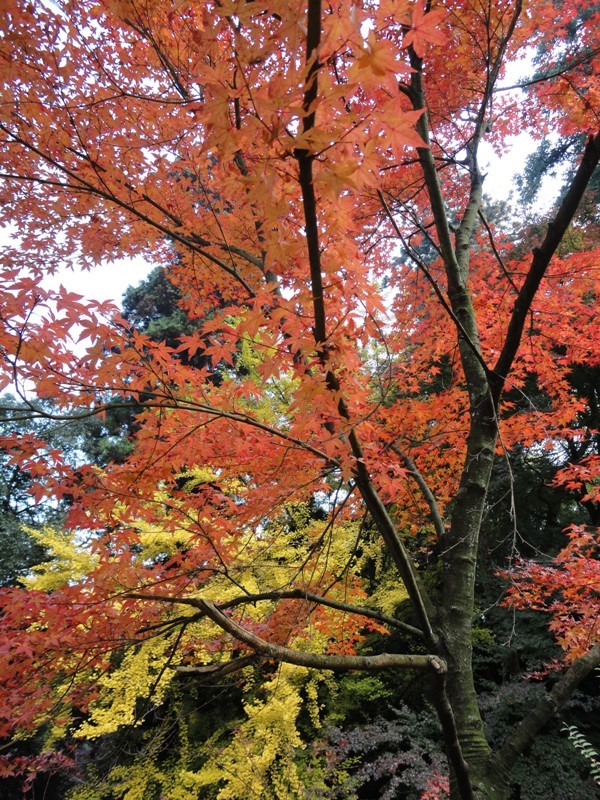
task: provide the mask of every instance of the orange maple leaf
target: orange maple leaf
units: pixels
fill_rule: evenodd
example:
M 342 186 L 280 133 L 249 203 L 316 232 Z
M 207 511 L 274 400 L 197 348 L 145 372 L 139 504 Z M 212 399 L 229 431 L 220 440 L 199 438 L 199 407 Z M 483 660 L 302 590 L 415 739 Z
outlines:
M 427 43 L 443 45 L 446 41 L 446 34 L 438 29 L 438 26 L 449 16 L 445 10 L 439 9 L 432 11 L 426 11 L 424 2 L 420 2 L 415 6 L 412 16 L 412 24 L 411 28 L 405 35 L 403 41 L 403 47 L 406 48 L 412 46 L 415 53 L 419 58 L 423 58 L 425 53 L 425 47 Z
M 397 51 L 393 44 L 388 40 L 376 38 L 374 31 L 370 31 L 368 37 L 366 45 L 358 59 L 357 66 L 359 70 L 368 69 L 372 71 L 374 75 L 381 77 L 385 76 L 389 71 L 393 73 L 399 70 Z

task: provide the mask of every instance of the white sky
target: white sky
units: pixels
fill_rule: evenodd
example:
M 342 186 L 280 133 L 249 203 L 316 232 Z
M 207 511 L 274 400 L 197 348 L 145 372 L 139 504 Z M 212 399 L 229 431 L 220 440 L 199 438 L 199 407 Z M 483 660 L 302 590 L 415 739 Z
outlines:
M 149 264 L 139 257 L 134 259 L 125 259 L 101 265 L 90 271 L 73 271 L 65 269 L 52 278 L 52 285 L 58 285 L 62 283 L 68 290 L 84 296 L 89 299 L 94 299 L 102 301 L 111 300 L 120 305 L 124 293 L 129 286 L 135 286 L 145 279 L 154 266 Z
M 524 168 L 527 156 L 534 151 L 539 143 L 533 140 L 526 132 L 516 136 L 508 137 L 509 148 L 506 154 L 500 158 L 496 156 L 492 149 L 484 140 L 481 144 L 479 149 L 480 163 L 480 169 L 486 176 L 484 183 L 484 192 L 488 193 L 494 200 L 507 200 L 514 187 L 514 177 L 521 173 Z

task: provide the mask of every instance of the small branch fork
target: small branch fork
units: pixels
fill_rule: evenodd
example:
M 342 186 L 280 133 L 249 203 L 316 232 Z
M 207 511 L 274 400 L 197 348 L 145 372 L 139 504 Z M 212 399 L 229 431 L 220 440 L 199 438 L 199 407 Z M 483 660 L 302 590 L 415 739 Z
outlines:
M 222 603 L 217 606 L 219 610 L 235 608 L 240 605 L 253 604 L 260 601 L 271 600 L 298 599 L 307 601 L 315 605 L 321 605 L 352 614 L 366 617 L 380 622 L 417 638 L 423 639 L 423 633 L 417 628 L 373 609 L 339 601 L 300 588 L 295 589 L 281 590 L 244 595 Z M 148 600 L 155 600 L 167 603 L 187 605 L 198 607 L 196 598 L 175 598 L 171 596 L 141 593 L 128 593 L 127 597 Z
M 480 363 L 483 370 L 487 373 L 488 369 L 480 353 L 478 346 L 475 344 L 454 312 L 450 304 L 446 299 L 438 284 L 433 277 L 425 262 L 407 243 L 402 233 L 382 192 L 378 189 L 378 195 L 383 208 L 398 238 L 406 248 L 414 262 L 423 273 L 432 287 L 434 292 L 440 303 L 455 325 L 457 329 L 458 334 L 472 351 L 475 357 Z
M 224 631 L 263 657 L 313 669 L 328 670 L 337 672 L 378 670 L 390 668 L 400 668 L 430 671 L 439 678 L 446 673 L 446 665 L 443 659 L 436 655 L 390 654 L 386 653 L 374 656 L 344 656 L 316 654 L 274 644 L 252 633 L 235 622 L 220 609 L 224 607 L 232 607 L 241 603 L 274 597 L 302 597 L 314 602 L 358 613 L 371 618 L 381 619 L 382 615 L 365 608 L 355 612 L 354 607 L 332 601 L 324 602 L 324 598 L 300 590 L 285 592 L 276 592 L 242 598 L 218 606 L 214 603 L 200 598 L 176 598 L 164 595 L 157 595 L 141 593 L 127 593 L 128 598 L 193 606 Z M 420 634 L 419 630 L 406 626 L 413 633 Z
M 402 460 L 408 470 L 410 475 L 417 484 L 429 508 L 431 521 L 439 539 L 443 541 L 445 534 L 445 527 L 438 503 L 432 491 L 423 476 L 419 471 L 413 459 L 396 444 L 394 443 L 388 447 Z

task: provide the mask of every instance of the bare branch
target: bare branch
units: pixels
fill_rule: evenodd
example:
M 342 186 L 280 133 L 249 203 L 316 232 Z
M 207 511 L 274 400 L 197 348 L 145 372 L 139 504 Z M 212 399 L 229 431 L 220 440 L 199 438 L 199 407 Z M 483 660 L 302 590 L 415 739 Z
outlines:
M 408 469 L 411 476 L 417 484 L 429 508 L 431 520 L 435 530 L 439 538 L 443 540 L 445 533 L 445 528 L 437 502 L 427 483 L 422 475 L 417 468 L 415 463 L 409 455 L 399 448 L 396 444 L 391 444 L 390 448 L 403 462 Z
M 423 639 L 423 633 L 420 629 L 370 608 L 346 603 L 325 597 L 302 589 L 291 589 L 247 595 L 219 604 L 219 609 L 232 608 L 242 604 L 252 603 L 263 600 L 292 599 L 303 599 L 309 602 L 353 614 L 376 620 L 411 635 Z
M 314 315 L 314 335 L 318 347 L 326 341 L 326 319 L 324 301 L 316 199 L 313 181 L 313 167 L 314 155 L 304 148 L 296 148 L 294 155 L 298 163 L 300 184 L 303 202 L 306 240 L 308 251 Z M 318 92 L 318 71 L 320 67 L 317 56 L 321 32 L 321 0 L 308 0 L 308 10 L 306 48 L 306 63 L 308 67 L 303 104 L 303 134 L 307 133 L 314 127 L 315 121 L 314 101 Z
M 497 92 L 502 92 L 511 91 L 517 89 L 523 89 L 536 84 L 554 79 L 563 75 L 578 66 L 594 59 L 600 52 L 600 46 L 582 54 L 579 58 L 575 59 L 562 67 L 548 72 L 526 81 L 507 86 L 499 86 L 492 91 Z
M 544 695 L 538 703 L 516 727 L 506 740 L 496 757 L 498 764 L 506 768 L 512 765 L 531 743 L 541 729 L 564 705 L 570 698 L 577 687 L 591 671 L 600 665 L 600 644 L 596 644 L 588 653 L 576 660 L 563 676 L 548 693 Z
M 235 638 L 266 658 L 315 669 L 328 670 L 337 672 L 356 671 L 370 671 L 391 668 L 414 669 L 442 673 L 446 671 L 446 664 L 441 658 L 435 655 L 383 654 L 372 656 L 343 656 L 314 654 L 270 643 L 244 629 L 216 608 L 212 603 L 202 600 L 197 600 L 198 605 L 215 624 Z
M 195 676 L 193 677 L 202 676 L 221 677 L 241 670 L 257 662 L 259 659 L 258 655 L 252 654 L 245 656 L 231 659 L 225 662 L 202 665 L 178 665 L 170 667 L 180 676 L 184 677 Z
M 167 603 L 188 605 L 200 610 L 217 625 L 236 639 L 267 658 L 316 669 L 325 669 L 334 671 L 377 670 L 391 667 L 408 668 L 424 670 L 430 669 L 439 674 L 445 672 L 446 666 L 444 661 L 436 655 L 386 654 L 375 656 L 329 656 L 315 654 L 284 647 L 270 643 L 256 636 L 240 626 L 223 613 L 214 603 L 198 598 L 182 598 L 133 592 L 129 592 L 126 597 Z M 239 602 L 231 601 L 225 606 L 231 607 Z
M 380 612 L 375 609 L 346 603 L 332 599 L 299 588 L 287 590 L 276 590 L 268 592 L 244 595 L 222 603 L 217 604 L 218 610 L 229 609 L 242 605 L 269 600 L 302 599 L 317 605 L 321 605 L 352 614 L 374 619 L 418 638 L 423 639 L 423 632 L 417 628 Z M 146 600 L 155 600 L 167 603 L 188 605 L 199 608 L 197 598 L 184 598 L 136 592 L 128 592 L 127 597 Z M 189 621 L 196 621 L 197 615 L 189 617 Z
M 483 370 L 487 375 L 488 369 L 482 357 L 478 347 L 472 340 L 470 336 L 446 299 L 423 259 L 418 256 L 406 243 L 402 234 L 381 191 L 378 190 L 378 195 L 385 211 L 397 235 L 409 252 L 410 256 L 423 273 L 433 289 L 440 303 L 455 325 L 459 335 L 465 342 L 472 351 L 476 358 L 480 363 Z
M 509 282 L 511 286 L 517 294 L 519 290 L 508 271 L 500 253 L 497 248 L 491 228 L 484 214 L 480 208 L 479 213 L 479 217 L 487 232 L 491 247 L 495 257 L 503 273 Z

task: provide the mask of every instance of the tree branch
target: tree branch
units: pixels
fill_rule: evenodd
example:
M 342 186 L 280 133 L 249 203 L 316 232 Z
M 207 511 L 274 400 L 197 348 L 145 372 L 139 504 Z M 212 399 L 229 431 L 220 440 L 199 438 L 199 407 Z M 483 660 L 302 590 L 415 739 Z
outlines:
M 460 323 L 458 342 L 467 383 L 473 388 L 487 385 L 488 370 L 482 357 L 476 320 L 471 297 L 466 285 L 468 264 L 469 244 L 473 221 L 476 216 L 481 188 L 481 179 L 475 161 L 471 166 L 474 171 L 468 207 L 456 237 L 456 248 L 452 242 L 451 231 L 446 212 L 445 202 L 438 172 L 430 146 L 430 133 L 425 92 L 422 73 L 422 60 L 411 51 L 411 65 L 414 71 L 411 75 L 410 92 L 413 109 L 423 111 L 417 122 L 417 131 L 427 146 L 417 149 L 419 159 L 440 245 L 448 286 L 447 292 L 453 314 Z
M 503 273 L 514 291 L 518 294 L 518 289 L 504 262 L 495 242 L 493 232 L 481 208 L 479 211 L 479 217 L 486 230 L 491 247 L 495 257 Z
M 300 184 L 303 202 L 307 248 L 308 252 L 314 316 L 314 336 L 319 348 L 326 340 L 326 321 L 324 301 L 317 215 L 317 207 L 313 181 L 313 156 L 308 149 L 296 148 L 294 155 L 298 163 Z M 317 56 L 321 33 L 321 0 L 308 0 L 308 10 L 306 48 L 306 64 L 308 68 L 303 103 L 303 134 L 307 133 L 314 127 L 315 119 L 314 101 L 318 91 L 318 71 L 320 67 Z
M 382 654 L 375 656 L 332 656 L 309 653 L 273 644 L 253 634 L 233 621 L 212 602 L 198 598 L 180 598 L 134 592 L 126 593 L 127 598 L 150 600 L 167 603 L 188 605 L 200 610 L 220 628 L 264 657 L 275 660 L 316 669 L 325 669 L 339 672 L 356 670 L 363 671 L 385 669 L 392 667 L 426 670 L 430 669 L 437 674 L 443 674 L 446 669 L 445 662 L 436 655 Z M 242 601 L 235 600 L 222 605 L 232 607 Z
M 47 419 L 60 422 L 72 422 L 96 416 L 108 411 L 118 409 L 131 409 L 140 412 L 150 408 L 163 409 L 175 409 L 201 413 L 213 417 L 226 419 L 261 430 L 283 440 L 290 445 L 311 453 L 333 467 L 340 467 L 339 462 L 322 451 L 282 431 L 241 412 L 229 412 L 209 406 L 189 401 L 179 401 L 166 396 L 162 402 L 129 402 L 101 404 L 87 411 L 70 414 L 59 414 L 46 411 L 38 407 L 30 401 L 24 400 L 31 409 L 31 413 L 21 413 L 11 416 L 11 421 L 22 421 L 32 419 Z M 0 405 L 0 412 L 7 411 L 15 411 L 14 407 Z
M 417 628 L 380 612 L 375 609 L 346 603 L 325 597 L 302 589 L 298 588 L 287 590 L 279 590 L 245 595 L 217 604 L 219 610 L 234 608 L 241 605 L 250 604 L 266 600 L 301 599 L 315 604 L 376 620 L 423 640 L 423 632 Z M 197 608 L 197 598 L 179 598 L 166 595 L 158 595 L 135 592 L 126 594 L 131 598 L 147 600 L 157 600 L 168 603 L 190 605 Z M 195 621 L 195 615 L 189 619 Z
M 438 537 L 443 540 L 445 533 L 445 528 L 437 502 L 426 481 L 417 468 L 415 463 L 409 455 L 403 451 L 395 444 L 391 444 L 390 448 L 402 461 L 408 469 L 411 476 L 417 484 L 429 508 L 431 520 Z
M 407 589 L 410 599 L 414 606 L 427 643 L 434 650 L 436 640 L 430 621 L 432 606 L 419 582 L 415 570 L 392 521 L 373 484 L 365 462 L 363 450 L 355 430 L 351 426 L 347 437 L 355 462 L 354 474 L 357 486 Z M 298 148 L 293 152 L 299 167 L 299 178 L 303 201 L 306 239 L 308 252 L 314 315 L 314 338 L 322 367 L 326 369 L 327 351 L 323 346 L 327 339 L 325 303 L 323 293 L 321 258 L 317 214 L 317 207 L 312 170 L 314 157 L 308 149 Z M 318 71 L 320 67 L 317 56 L 321 33 L 321 0 L 308 0 L 308 10 L 306 50 L 306 63 L 308 71 L 303 102 L 303 133 L 310 131 L 315 125 L 314 101 L 318 92 Z M 340 385 L 337 376 L 330 370 L 326 370 L 326 384 L 329 390 L 339 395 Z M 344 397 L 339 397 L 338 406 L 339 416 L 350 423 L 348 407 Z
M 423 639 L 423 633 L 420 629 L 370 608 L 346 603 L 332 599 L 299 588 L 295 589 L 267 592 L 245 596 L 219 604 L 219 609 L 232 608 L 239 605 L 263 600 L 292 599 L 303 599 L 309 602 L 353 614 L 376 620 L 411 635 Z
M 442 291 L 432 275 L 426 263 L 413 249 L 405 240 L 400 229 L 395 220 L 382 192 L 378 189 L 378 195 L 388 218 L 396 234 L 406 249 L 409 255 L 423 273 L 425 277 L 432 287 L 437 298 L 444 309 L 455 325 L 459 335 L 471 350 L 476 358 L 480 363 L 483 370 L 487 374 L 488 368 L 479 351 L 479 349 L 471 339 L 460 320 L 454 312 L 450 304 L 444 296 Z
M 0 129 L 16 143 L 34 154 L 51 167 L 59 171 L 65 178 L 65 183 L 58 181 L 45 181 L 34 176 L 13 174 L 2 176 L 11 179 L 37 184 L 50 183 L 66 191 L 91 195 L 106 201 L 145 223 L 188 248 L 227 273 L 243 286 L 249 297 L 255 297 L 256 292 L 237 271 L 203 248 L 210 246 L 210 242 L 197 235 L 187 236 L 175 229 L 156 220 L 139 210 L 134 204 L 118 197 L 111 188 L 96 186 L 50 156 L 0 123 Z M 131 184 L 123 183 L 125 188 L 167 216 L 177 227 L 181 227 L 181 222 L 145 194 L 140 193 Z
M 435 223 L 442 255 L 445 264 L 452 264 L 458 273 L 458 267 L 443 195 L 437 169 L 431 149 L 430 144 L 429 124 L 427 115 L 425 95 L 422 77 L 422 61 L 411 53 L 411 66 L 414 71 L 411 75 L 411 81 L 409 93 L 414 109 L 422 112 L 416 124 L 417 131 L 425 143 L 427 147 L 417 148 L 419 158 Z
M 341 656 L 313 654 L 270 643 L 244 629 L 220 611 L 210 602 L 203 600 L 197 600 L 197 607 L 202 609 L 208 618 L 226 632 L 264 657 L 314 669 L 329 670 L 337 672 L 356 671 L 370 671 L 391 668 L 418 669 L 440 674 L 446 671 L 445 661 L 435 655 L 383 654 L 372 656 Z
M 568 701 L 577 687 L 591 671 L 600 665 L 600 644 L 596 644 L 588 653 L 576 660 L 564 675 L 515 728 L 494 758 L 500 768 L 508 769 L 531 743 L 537 734 Z
M 523 89 L 541 82 L 548 81 L 561 76 L 578 66 L 588 61 L 592 61 L 594 57 L 600 53 L 600 47 L 597 47 L 584 53 L 578 58 L 561 67 L 523 82 L 507 86 L 500 86 L 492 90 L 496 93 L 515 90 L 516 89 Z
M 221 677 L 241 670 L 257 662 L 259 658 L 256 654 L 252 654 L 238 658 L 233 658 L 225 662 L 202 665 L 178 665 L 171 667 L 177 674 L 183 677 L 194 676 L 206 676 Z

